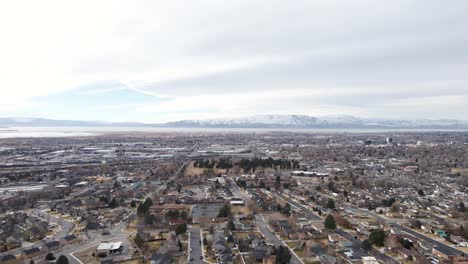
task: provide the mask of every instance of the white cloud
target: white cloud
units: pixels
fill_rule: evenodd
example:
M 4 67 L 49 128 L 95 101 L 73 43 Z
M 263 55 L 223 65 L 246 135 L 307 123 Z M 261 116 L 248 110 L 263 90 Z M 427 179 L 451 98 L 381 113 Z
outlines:
M 2 37 L 0 44 L 0 115 L 13 115 L 21 109 L 34 109 L 34 98 L 72 89 L 86 84 L 104 81 L 126 84 L 130 88 L 154 95 L 171 99 L 156 105 L 141 104 L 134 109 L 135 113 L 165 113 L 161 120 L 234 116 L 257 114 L 344 114 L 414 117 L 430 117 L 432 113 L 425 110 L 433 106 L 438 107 L 438 117 L 460 117 L 467 96 L 468 42 L 465 26 L 468 20 L 464 12 L 468 6 L 467 2 L 411 1 L 403 0 L 388 2 L 366 0 L 352 1 L 300 1 L 292 5 L 283 1 L 110 1 L 80 1 L 71 3 L 58 1 L 10 1 L 0 3 L 0 30 Z M 91 96 L 97 93 L 113 91 L 107 87 L 93 91 L 83 91 Z M 395 112 L 394 107 L 405 110 Z M 423 99 L 432 97 L 438 100 Z

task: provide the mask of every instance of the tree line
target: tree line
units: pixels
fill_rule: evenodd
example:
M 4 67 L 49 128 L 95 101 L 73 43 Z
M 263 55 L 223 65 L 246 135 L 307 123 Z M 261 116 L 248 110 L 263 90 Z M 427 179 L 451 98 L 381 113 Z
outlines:
M 268 168 L 284 170 L 291 169 L 300 169 L 299 162 L 295 160 L 281 159 L 275 159 L 271 158 L 265 159 L 260 158 L 246 159 L 242 159 L 238 162 L 234 162 L 230 159 L 221 158 L 219 159 L 196 160 L 193 167 L 210 169 L 216 168 L 223 169 L 229 169 L 237 165 L 246 172 L 254 172 L 258 168 Z

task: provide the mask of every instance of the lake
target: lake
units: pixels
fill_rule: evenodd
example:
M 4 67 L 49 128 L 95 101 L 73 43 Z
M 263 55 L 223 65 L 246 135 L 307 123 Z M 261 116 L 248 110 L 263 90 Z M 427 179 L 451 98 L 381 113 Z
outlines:
M 161 132 L 165 133 L 176 132 L 228 132 L 249 133 L 282 132 L 315 133 L 372 133 L 395 132 L 433 132 L 437 131 L 444 132 L 467 132 L 468 130 L 440 129 L 344 129 L 322 129 L 318 128 L 312 129 L 298 129 L 276 128 L 180 128 L 158 127 L 9 127 L 7 128 L 0 128 L 0 138 L 16 138 L 39 137 L 68 137 L 91 136 L 103 135 L 108 133 L 141 132 Z

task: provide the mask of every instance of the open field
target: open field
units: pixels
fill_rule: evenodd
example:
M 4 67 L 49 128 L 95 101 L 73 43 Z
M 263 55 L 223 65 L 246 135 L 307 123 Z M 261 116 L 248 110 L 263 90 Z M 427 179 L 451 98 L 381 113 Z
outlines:
M 210 171 L 215 174 L 226 174 L 226 169 L 221 169 L 215 168 L 211 169 L 199 168 L 193 166 L 195 162 L 191 162 L 187 167 L 184 173 L 185 176 L 196 176 L 203 175 L 205 172 Z

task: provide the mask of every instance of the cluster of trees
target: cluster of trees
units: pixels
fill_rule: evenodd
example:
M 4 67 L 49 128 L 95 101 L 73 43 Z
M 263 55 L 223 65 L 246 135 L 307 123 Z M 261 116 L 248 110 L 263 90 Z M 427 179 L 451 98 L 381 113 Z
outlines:
M 100 196 L 99 200 L 102 202 L 106 203 L 111 208 L 115 208 L 119 206 L 119 202 L 118 201 L 115 197 L 113 198 L 109 201 L 109 197 L 107 196 Z
M 285 203 L 287 204 L 283 207 L 279 204 L 277 204 L 277 210 L 282 214 L 286 216 L 290 216 L 291 214 L 291 207 L 289 203 Z
M 257 186 L 256 187 L 251 184 L 248 186 L 246 181 L 242 179 L 238 179 L 236 182 L 237 186 L 240 188 L 246 189 L 247 187 L 254 188 L 260 188 L 270 190 L 270 186 L 266 186 L 265 182 L 262 180 L 259 181 Z M 279 183 L 274 183 L 277 189 L 281 186 L 281 178 L 280 180 L 278 175 L 276 178 L 276 182 L 278 182 L 278 178 L 279 179 Z M 289 186 L 289 185 L 285 183 L 283 187 L 287 189 Z
M 243 169 L 245 173 L 250 171 L 255 172 L 255 169 L 259 167 L 265 168 L 282 169 L 299 169 L 299 162 L 295 160 L 291 161 L 287 159 L 274 159 L 270 157 L 271 158 L 265 159 L 256 158 L 252 159 L 243 159 L 238 163 L 239 167 Z
M 182 210 L 170 210 L 165 214 L 166 219 L 172 220 L 179 219 L 186 220 L 188 217 L 188 213 L 186 211 Z
M 141 216 L 141 215 L 145 215 L 148 211 L 149 212 L 150 207 L 153 205 L 153 200 L 152 202 L 151 198 L 146 198 L 144 202 L 139 205 L 137 209 L 137 214 Z
M 196 160 L 193 167 L 210 169 L 216 168 L 225 169 L 231 169 L 235 165 L 237 165 L 246 172 L 254 172 L 258 168 L 263 168 L 282 169 L 300 169 L 299 162 L 295 160 L 281 159 L 275 159 L 271 158 L 265 159 L 258 158 L 250 159 L 242 159 L 237 163 L 233 163 L 232 159 L 224 159 L 222 158 L 218 159 Z
M 144 216 L 144 221 L 146 225 L 153 225 L 155 218 L 154 220 L 154 216 L 149 212 L 150 207 L 154 204 L 150 198 L 148 198 L 142 203 L 140 203 L 137 209 L 137 214 L 140 216 Z
M 56 260 L 55 264 L 68 264 L 69 262 L 68 258 L 66 256 L 62 255 L 61 255 L 56 259 L 56 258 L 53 253 L 50 253 L 50 252 L 45 256 L 45 260 L 52 261 Z M 32 260 L 31 259 L 30 264 L 34 264 L 34 261 Z
M 194 167 L 201 168 L 211 169 L 215 168 L 224 169 L 229 169 L 233 167 L 233 164 L 231 160 L 229 159 L 225 159 L 221 158 L 217 160 L 213 159 L 211 161 L 210 159 L 204 160 L 205 159 L 197 160 L 194 163 Z

